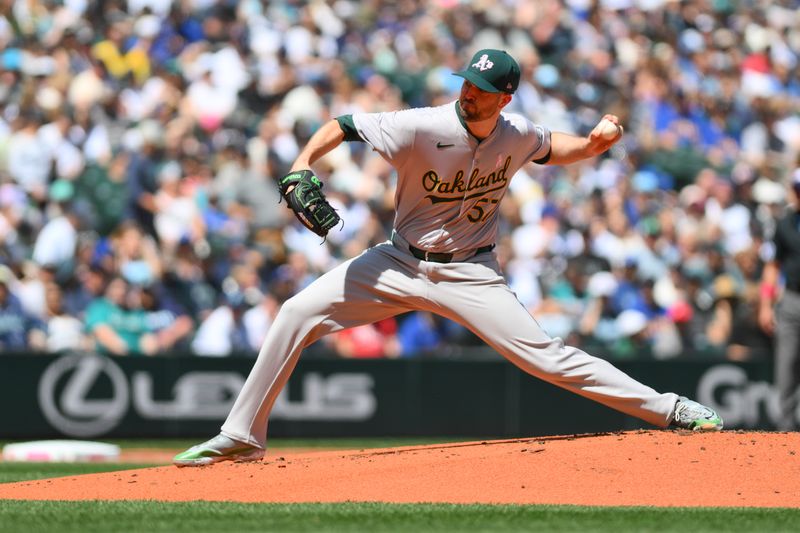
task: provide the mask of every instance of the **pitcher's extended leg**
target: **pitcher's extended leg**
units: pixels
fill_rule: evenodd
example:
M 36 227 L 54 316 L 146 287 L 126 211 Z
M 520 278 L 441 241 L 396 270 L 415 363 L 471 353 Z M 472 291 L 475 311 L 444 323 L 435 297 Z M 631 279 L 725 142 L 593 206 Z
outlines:
M 479 263 L 467 263 L 449 265 L 439 270 L 443 279 L 437 285 L 433 297 L 443 308 L 442 313 L 468 327 L 502 355 L 527 373 L 620 411 L 637 417 L 657 426 L 667 426 L 679 396 L 672 393 L 660 393 L 632 378 L 606 361 L 588 354 L 577 348 L 565 345 L 561 339 L 549 337 L 518 300 L 497 272 L 498 268 L 492 260 Z M 466 276 L 485 282 L 471 285 L 462 282 Z M 456 283 L 445 282 L 447 278 L 455 279 Z
M 268 419 L 273 404 L 289 378 L 303 349 L 327 333 L 377 321 L 411 309 L 424 287 L 411 263 L 398 259 L 397 250 L 390 244 L 381 244 L 330 271 L 316 280 L 304 290 L 285 302 L 269 331 L 254 365 L 222 429 L 223 434 L 235 440 L 263 448 L 265 444 Z

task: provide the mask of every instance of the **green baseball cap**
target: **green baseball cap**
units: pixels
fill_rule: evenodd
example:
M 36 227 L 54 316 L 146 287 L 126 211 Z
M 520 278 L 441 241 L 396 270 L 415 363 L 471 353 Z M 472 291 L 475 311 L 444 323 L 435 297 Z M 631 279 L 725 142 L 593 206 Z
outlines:
M 494 93 L 503 92 L 513 94 L 519 85 L 520 77 L 520 68 L 516 60 L 503 50 L 489 49 L 483 49 L 475 53 L 466 69 L 452 74 L 465 79 L 484 91 Z

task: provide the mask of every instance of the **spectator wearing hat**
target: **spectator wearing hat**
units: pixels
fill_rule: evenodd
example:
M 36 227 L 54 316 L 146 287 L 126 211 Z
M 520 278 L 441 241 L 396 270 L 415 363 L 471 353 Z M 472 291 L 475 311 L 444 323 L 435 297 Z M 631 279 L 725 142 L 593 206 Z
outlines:
M 780 410 L 779 428 L 783 430 L 798 429 L 798 410 L 800 391 L 800 169 L 796 169 L 791 179 L 792 198 L 794 204 L 778 222 L 772 241 L 774 246 L 774 256 L 764 267 L 760 291 L 759 323 L 764 331 L 775 336 L 775 384 L 778 390 Z M 784 281 L 783 291 L 779 291 L 779 283 L 782 277 Z

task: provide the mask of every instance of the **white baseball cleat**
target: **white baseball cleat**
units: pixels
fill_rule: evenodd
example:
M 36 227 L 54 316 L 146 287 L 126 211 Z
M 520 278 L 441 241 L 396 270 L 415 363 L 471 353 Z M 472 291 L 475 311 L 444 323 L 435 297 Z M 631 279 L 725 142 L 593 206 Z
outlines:
M 723 422 L 720 416 L 712 409 L 697 402 L 688 399 L 688 398 L 681 396 L 676 404 L 670 425 L 672 426 L 695 431 L 720 431 L 723 427 Z
M 173 459 L 173 464 L 180 467 L 189 466 L 204 466 L 223 461 L 248 462 L 262 460 L 265 453 L 263 449 L 247 444 L 236 441 L 224 435 L 220 434 L 206 442 L 196 445 L 177 455 Z

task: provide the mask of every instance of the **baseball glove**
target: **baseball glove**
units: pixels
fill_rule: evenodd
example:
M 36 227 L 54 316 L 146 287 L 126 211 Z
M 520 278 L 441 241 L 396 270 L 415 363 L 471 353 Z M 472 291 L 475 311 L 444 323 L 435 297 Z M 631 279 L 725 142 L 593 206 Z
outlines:
M 322 191 L 322 182 L 309 170 L 299 170 L 283 176 L 279 181 L 279 189 L 282 196 L 287 202 L 288 206 L 303 225 L 316 234 L 322 237 L 326 237 L 328 231 L 339 223 L 340 219 L 336 211 L 327 201 Z

